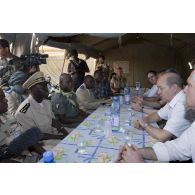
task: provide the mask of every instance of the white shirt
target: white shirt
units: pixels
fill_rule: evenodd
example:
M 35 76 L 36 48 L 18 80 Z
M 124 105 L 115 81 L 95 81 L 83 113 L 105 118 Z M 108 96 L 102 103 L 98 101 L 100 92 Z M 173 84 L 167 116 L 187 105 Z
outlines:
M 79 106 L 80 109 L 88 113 L 90 113 L 96 109 L 97 109 L 98 106 L 100 106 L 100 104 L 104 101 L 96 99 L 93 94 L 93 92 L 89 89 L 87 89 L 85 84 L 84 83 L 77 89 L 76 93 L 77 99 Z
M 44 133 L 55 133 L 55 131 L 53 127 L 52 126 L 52 119 L 54 119 L 55 118 L 53 113 L 52 111 L 51 102 L 48 100 L 43 100 L 41 104 L 35 101 L 31 95 L 29 95 L 29 97 L 21 103 L 19 107 L 16 112 L 15 116 L 17 121 L 21 127 L 23 132 L 24 131 L 33 127 L 37 127 Z
M 158 161 L 165 161 L 163 162 L 179 160 L 182 161 L 188 160 L 192 158 L 193 162 L 195 162 L 195 122 L 193 122 L 191 126 L 178 138 L 174 140 L 163 143 L 159 142 L 154 145 L 153 148 L 154 151 L 157 157 Z
M 153 85 L 151 89 L 150 89 L 142 95 L 144 96 L 142 97 L 156 97 L 158 94 L 158 89 L 157 85 Z
M 167 120 L 165 127 L 163 129 L 167 130 L 169 132 L 177 137 L 179 137 L 183 132 L 185 130 L 190 126 L 190 122 L 185 119 L 186 105 L 186 96 L 183 90 L 179 92 L 173 99 L 157 112 L 160 117 L 161 118 Z

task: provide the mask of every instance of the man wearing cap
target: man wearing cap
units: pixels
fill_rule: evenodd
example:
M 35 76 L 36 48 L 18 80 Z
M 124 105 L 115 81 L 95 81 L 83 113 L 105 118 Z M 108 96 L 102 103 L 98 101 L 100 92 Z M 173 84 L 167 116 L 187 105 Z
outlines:
M 87 116 L 87 114 L 81 110 L 79 109 L 79 105 L 77 102 L 77 98 L 75 92 L 72 91 L 73 82 L 71 77 L 69 74 L 63 73 L 60 77 L 60 83 L 59 81 L 60 87 L 60 92 L 54 94 L 51 99 L 52 105 L 52 109 L 56 117 L 57 118 L 58 118 L 61 123 L 65 124 L 66 127 L 70 127 L 74 128 L 80 124 Z
M 3 82 L 7 82 L 12 74 L 13 73 L 18 69 L 19 65 L 19 59 L 18 57 L 13 55 L 10 51 L 9 45 L 8 41 L 4 39 L 0 39 L 0 86 Z
M 21 127 L 21 128 L 24 132 L 27 129 L 34 127 L 38 127 L 44 135 L 44 139 L 63 139 L 68 133 L 57 120 L 56 121 L 53 113 L 50 100 L 47 99 L 49 94 L 46 81 L 45 82 L 44 74 L 41 72 L 35 72 L 23 85 L 24 88 L 29 90 L 30 95 L 27 99 L 23 101 L 17 110 L 15 115 L 16 119 Z M 63 135 L 57 135 L 60 131 Z
M 68 63 L 68 67 L 67 72 L 71 74 L 73 81 L 73 91 L 77 92 L 76 91 L 80 85 L 84 82 L 85 72 L 89 73 L 89 69 L 85 61 L 81 59 L 78 58 L 78 53 L 76 49 L 73 49 L 70 53 L 72 60 L 71 58 L 69 65 Z

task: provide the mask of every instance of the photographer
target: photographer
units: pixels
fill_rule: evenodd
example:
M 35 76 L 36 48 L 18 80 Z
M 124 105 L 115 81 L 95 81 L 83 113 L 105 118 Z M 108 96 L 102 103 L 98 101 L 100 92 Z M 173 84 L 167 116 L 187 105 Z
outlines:
M 6 97 L 8 101 L 8 112 L 12 115 L 14 116 L 17 109 L 22 102 L 26 99 L 28 95 L 26 91 L 22 86 L 25 81 L 33 74 L 39 69 L 39 66 L 31 64 L 26 60 L 24 60 L 24 59 L 20 61 L 20 66 L 19 70 L 12 74 L 8 82 L 9 86 L 8 84 L 6 87 L 4 85 L 4 92 Z

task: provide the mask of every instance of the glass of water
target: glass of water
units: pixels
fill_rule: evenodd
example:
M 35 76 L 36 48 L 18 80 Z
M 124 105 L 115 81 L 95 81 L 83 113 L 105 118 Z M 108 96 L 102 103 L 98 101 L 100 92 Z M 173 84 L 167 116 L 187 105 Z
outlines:
M 124 133 L 124 142 L 128 144 L 129 145 L 131 145 L 130 129 L 129 131 L 129 129 L 125 129 L 123 135 Z
M 87 154 L 86 147 L 86 143 L 84 142 L 80 142 L 77 144 L 78 148 L 78 153 L 81 154 Z

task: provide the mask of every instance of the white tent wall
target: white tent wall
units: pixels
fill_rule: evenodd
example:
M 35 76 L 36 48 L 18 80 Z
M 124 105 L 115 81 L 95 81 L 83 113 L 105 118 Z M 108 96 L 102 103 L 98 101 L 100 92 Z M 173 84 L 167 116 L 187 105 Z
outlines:
M 69 59 L 65 59 L 65 64 L 64 61 L 64 56 L 66 51 L 67 50 L 54 48 L 50 47 L 44 46 L 40 48 L 40 53 L 48 53 L 49 57 L 47 60 L 47 64 L 43 64 L 40 66 L 40 70 L 44 72 L 45 74 L 49 74 L 52 78 L 52 82 L 56 84 L 60 83 L 59 82 L 59 77 L 62 71 L 62 67 L 64 73 L 67 73 L 67 69 L 69 61 Z M 92 76 L 95 70 L 95 59 L 90 57 L 91 58 L 85 59 L 86 56 L 83 54 L 79 54 L 79 58 L 80 58 L 86 61 L 90 70 L 90 73 Z M 63 64 L 64 62 L 64 66 L 63 68 Z
M 182 58 L 176 50 L 162 46 L 160 46 L 153 44 L 149 43 L 145 43 L 143 44 L 134 44 L 128 45 L 124 47 L 112 50 L 109 51 L 105 53 L 106 60 L 109 64 L 113 65 L 114 61 L 129 61 L 129 74 L 125 74 L 128 80 L 129 84 L 133 86 L 134 85 L 136 80 L 140 80 L 142 84 L 143 87 L 149 87 L 150 85 L 147 79 L 147 78 L 146 74 L 148 70 L 154 70 L 158 71 L 164 68 L 168 68 L 172 67 L 178 69 L 178 71 L 182 73 L 184 70 L 184 68 L 182 64 Z

